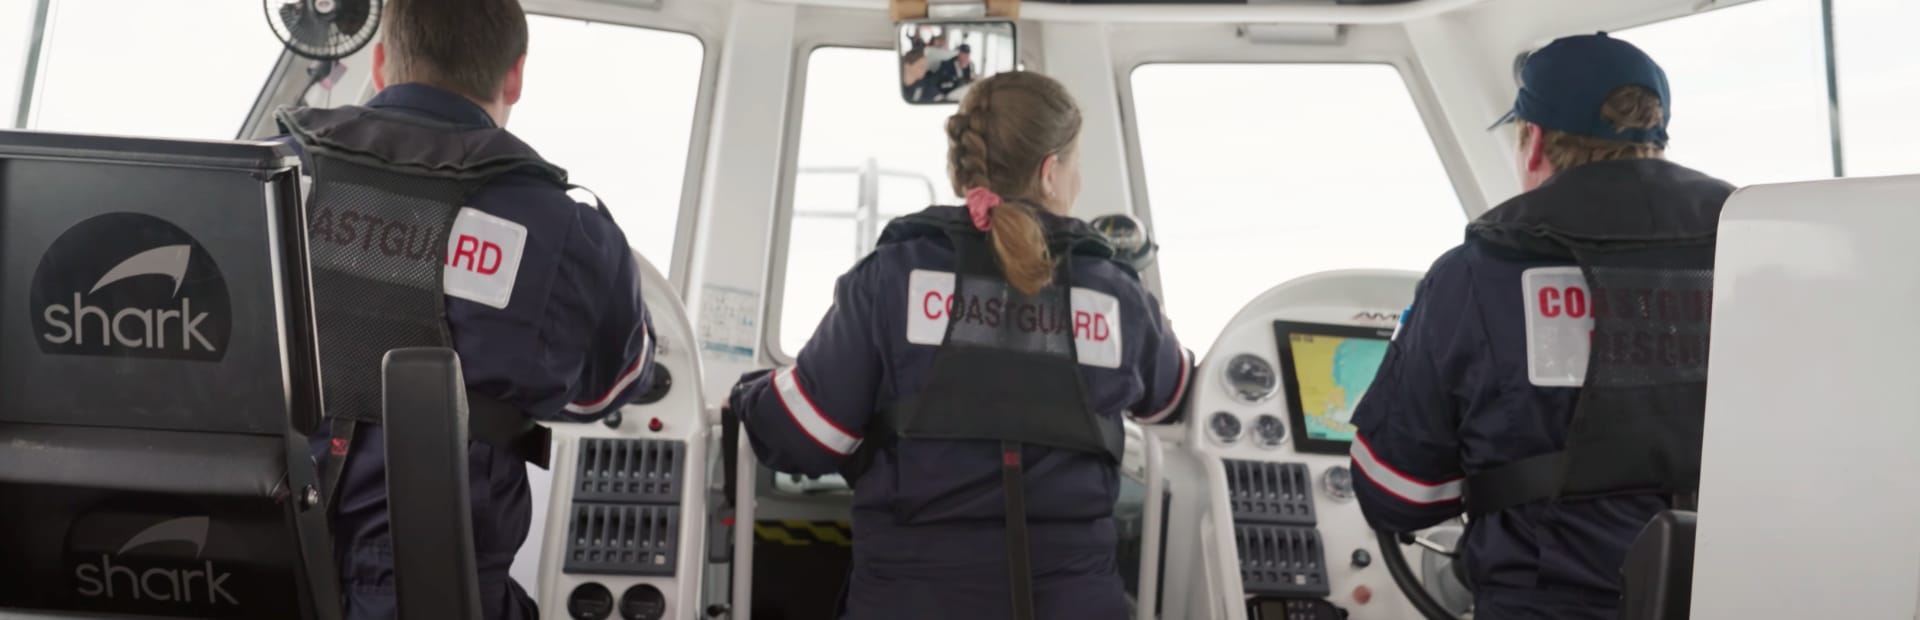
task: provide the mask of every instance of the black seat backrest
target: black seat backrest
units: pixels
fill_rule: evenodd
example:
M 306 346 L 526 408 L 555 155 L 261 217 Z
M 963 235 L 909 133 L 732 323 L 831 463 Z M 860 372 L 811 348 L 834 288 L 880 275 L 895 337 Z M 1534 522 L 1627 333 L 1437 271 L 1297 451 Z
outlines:
M 1629 549 L 1623 567 L 1621 618 L 1625 620 L 1681 620 L 1689 617 L 1697 519 L 1697 513 L 1689 511 L 1670 510 L 1659 513 L 1643 530 Z
M 198 142 L 0 131 L 0 444 L 0 606 L 0 616 L 11 610 L 221 618 L 331 618 L 339 616 L 336 578 L 314 478 L 306 436 L 318 426 L 320 398 L 297 162 L 285 147 L 256 143 Z

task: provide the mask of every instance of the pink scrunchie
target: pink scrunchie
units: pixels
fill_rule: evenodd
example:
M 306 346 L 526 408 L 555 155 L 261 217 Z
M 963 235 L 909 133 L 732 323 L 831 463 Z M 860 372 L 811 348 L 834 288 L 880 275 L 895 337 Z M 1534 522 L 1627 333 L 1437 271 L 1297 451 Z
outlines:
M 982 187 L 975 187 L 968 190 L 966 196 L 966 203 L 973 223 L 978 230 L 985 231 L 990 231 L 992 227 L 991 212 L 993 208 L 1002 204 L 1002 198 L 989 189 Z

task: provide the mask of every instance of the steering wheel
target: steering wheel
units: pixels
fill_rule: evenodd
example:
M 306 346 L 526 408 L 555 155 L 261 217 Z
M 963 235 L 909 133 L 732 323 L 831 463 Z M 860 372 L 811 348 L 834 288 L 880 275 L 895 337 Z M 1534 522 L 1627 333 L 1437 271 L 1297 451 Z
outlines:
M 1381 559 L 1395 583 L 1413 606 L 1427 620 L 1460 620 L 1461 616 L 1454 613 L 1441 603 L 1414 572 L 1408 563 L 1404 551 L 1405 545 L 1415 545 L 1432 552 L 1452 558 L 1453 576 L 1463 584 L 1468 583 L 1464 576 L 1464 569 L 1456 551 L 1422 536 L 1396 533 L 1384 530 L 1376 530 Z

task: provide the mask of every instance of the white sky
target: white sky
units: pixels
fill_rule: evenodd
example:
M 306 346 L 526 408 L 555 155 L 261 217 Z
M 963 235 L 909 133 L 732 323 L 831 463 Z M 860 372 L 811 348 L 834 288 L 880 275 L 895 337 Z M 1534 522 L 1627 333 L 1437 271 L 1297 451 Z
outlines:
M 1237 307 L 1268 286 L 1316 270 L 1352 267 L 1422 268 L 1460 237 L 1464 217 L 1398 73 L 1380 65 L 1155 65 L 1134 74 L 1137 118 L 1169 312 L 1189 346 L 1203 350 Z M 527 92 L 509 127 L 606 199 L 635 245 L 663 270 L 668 269 L 704 49 L 695 38 L 678 34 L 536 16 L 533 21 Z M 279 51 L 256 0 L 56 0 L 30 128 L 220 139 L 234 136 Z M 1827 109 L 1817 0 L 1763 0 L 1616 34 L 1642 46 L 1667 68 L 1674 88 L 1673 158 L 1740 184 L 1800 180 L 1830 175 Z M 883 213 L 907 212 L 929 202 L 926 181 L 947 201 L 943 123 L 952 108 L 901 104 L 892 51 L 826 48 L 813 53 L 805 91 L 798 167 L 852 167 L 868 161 L 910 176 L 887 178 L 879 193 Z M 1920 171 L 1920 64 L 1910 29 L 1920 21 L 1920 2 L 1909 0 L 1835 0 L 1848 169 L 1854 175 Z M 794 223 L 779 343 L 796 351 L 830 300 L 831 282 L 859 257 L 852 222 L 811 217 Z M 12 126 L 27 51 L 34 0 L 0 0 L 0 126 Z M 858 191 L 850 175 L 808 174 L 797 179 L 795 197 L 800 209 L 852 212 Z M 1257 278 L 1222 278 L 1222 273 L 1259 273 Z
M 1161 246 L 1159 261 L 1165 309 L 1184 345 L 1203 352 L 1240 307 L 1271 286 L 1310 273 L 1343 268 L 1425 269 L 1438 255 L 1459 242 L 1467 219 L 1400 74 L 1393 66 L 1373 64 L 1274 64 L 1147 65 L 1135 71 L 1132 80 L 1154 232 Z
M 669 274 L 704 53 L 701 42 L 691 35 L 532 15 L 524 97 L 514 109 L 507 127 L 552 161 L 569 171 L 571 181 L 588 187 L 606 203 L 630 241 L 660 272 Z M 610 75 L 609 66 L 630 68 Z

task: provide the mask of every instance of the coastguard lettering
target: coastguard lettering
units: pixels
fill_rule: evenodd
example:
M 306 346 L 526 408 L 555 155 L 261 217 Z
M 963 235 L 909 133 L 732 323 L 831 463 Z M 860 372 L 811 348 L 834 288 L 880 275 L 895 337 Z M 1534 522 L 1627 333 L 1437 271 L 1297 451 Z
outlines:
M 1610 364 L 1655 367 L 1696 367 L 1705 365 L 1708 343 L 1705 323 L 1710 319 L 1712 290 L 1662 288 L 1594 289 L 1590 294 L 1584 285 L 1559 287 L 1547 286 L 1537 290 L 1537 314 L 1542 319 L 1587 319 L 1621 327 L 1632 325 L 1634 329 L 1618 330 L 1600 337 L 1590 325 L 1586 331 L 1593 358 Z M 1699 324 L 1691 329 L 1679 329 L 1690 324 Z
M 1592 318 L 1602 320 L 1649 321 L 1663 323 L 1688 323 L 1709 321 L 1713 293 L 1706 289 L 1648 288 L 1617 289 L 1595 288 L 1590 295 L 1584 285 L 1561 287 L 1542 287 L 1537 290 L 1537 313 L 1544 318 L 1558 318 L 1562 316 L 1574 319 Z
M 1593 359 L 1606 364 L 1661 368 L 1704 368 L 1707 364 L 1709 337 L 1707 328 L 1712 306 L 1711 289 L 1669 288 L 1623 288 L 1611 289 L 1595 287 L 1593 293 L 1594 304 L 1592 312 L 1596 319 L 1620 326 L 1632 325 L 1633 329 L 1617 330 L 1605 335 L 1589 334 Z
M 506 252 L 499 243 L 469 234 L 457 234 L 451 244 L 440 244 L 438 234 L 424 227 L 386 219 L 348 209 L 320 208 L 312 218 L 311 235 L 314 240 L 378 254 L 384 257 L 417 260 L 439 258 L 444 266 L 483 275 L 493 275 L 499 272 L 506 258 Z M 435 250 L 445 246 L 445 255 Z
M 1004 324 L 1025 333 L 1055 334 L 1071 329 L 1077 341 L 1105 342 L 1113 337 L 1113 324 L 1105 314 L 1075 309 L 1071 314 L 1071 323 L 1059 313 L 1057 308 L 1051 304 L 1015 302 L 994 298 L 984 299 L 958 294 L 950 297 L 939 291 L 926 291 L 921 297 L 922 314 L 926 320 L 935 321 L 950 317 L 963 323 L 999 328 Z
M 1578 387 L 1584 384 L 1589 364 L 1640 369 L 1636 376 L 1644 380 L 1701 373 L 1706 368 L 1710 341 L 1709 326 L 1712 304 L 1711 280 L 1651 270 L 1610 273 L 1607 287 L 1591 286 L 1577 267 L 1532 268 L 1523 273 L 1530 380 L 1538 386 Z
M 457 237 L 454 247 L 446 262 L 447 267 L 462 269 L 483 275 L 491 275 L 497 273 L 500 267 L 503 254 L 500 246 L 490 241 L 485 241 L 471 235 L 462 234 Z
M 424 227 L 386 219 L 352 210 L 324 207 L 317 210 L 311 219 L 310 236 L 314 241 L 358 249 L 363 252 L 375 252 L 385 257 L 424 260 L 431 258 L 443 258 L 444 263 L 452 265 L 452 257 L 442 257 L 438 248 L 443 246 L 437 233 Z
M 919 345 L 940 345 L 945 342 L 950 321 L 960 321 L 964 326 L 1039 335 L 1072 334 L 1079 363 L 1104 368 L 1120 368 L 1123 350 L 1123 326 L 1119 300 L 1111 294 L 1076 286 L 1068 290 L 1064 300 L 1054 296 L 1052 301 L 1012 299 L 1010 295 L 956 293 L 956 280 L 953 272 L 914 270 L 909 275 L 905 312 L 907 342 Z M 1068 308 L 1057 307 L 1060 300 L 1067 302 Z

